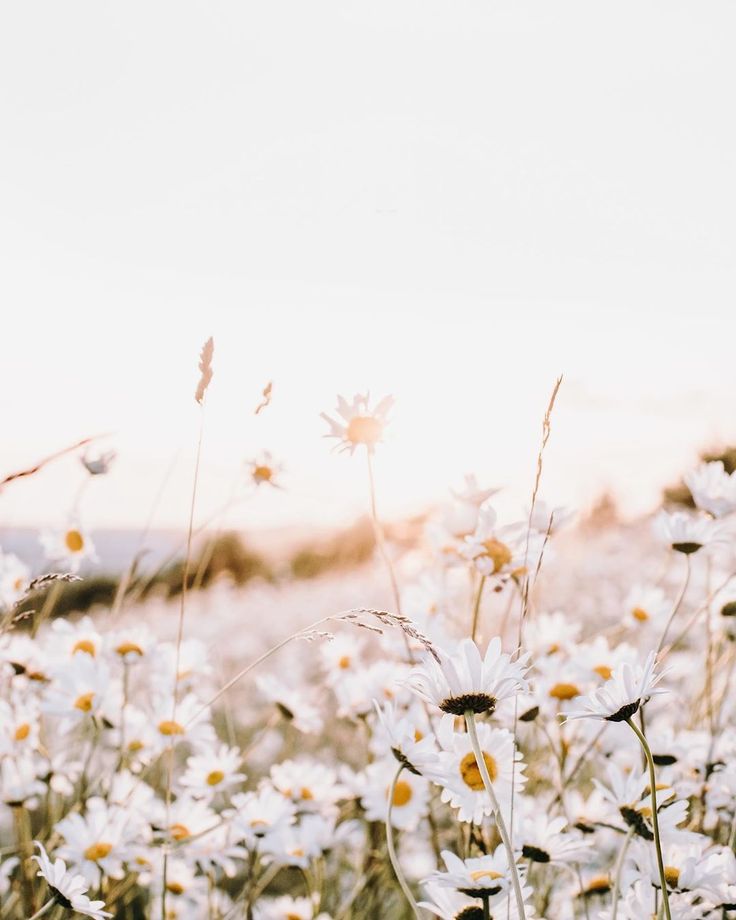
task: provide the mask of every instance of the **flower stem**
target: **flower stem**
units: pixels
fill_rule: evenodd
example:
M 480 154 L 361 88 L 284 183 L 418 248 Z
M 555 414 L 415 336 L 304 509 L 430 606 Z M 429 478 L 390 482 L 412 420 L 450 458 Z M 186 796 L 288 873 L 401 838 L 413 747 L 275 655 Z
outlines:
M 491 920 L 490 908 L 489 903 L 489 895 L 482 895 L 483 911 L 483 920 Z
M 387 569 L 391 586 L 396 612 L 401 613 L 400 593 L 394 568 L 387 550 L 383 528 L 378 518 L 375 483 L 371 450 L 367 449 L 367 462 L 369 485 L 371 519 L 377 547 Z
M 57 902 L 55 894 L 51 899 L 29 918 L 29 920 L 36 920 L 46 914 Z
M 479 617 L 480 606 L 484 587 L 486 580 L 486 576 L 482 574 L 475 597 L 472 617 L 471 638 L 475 641 Z
M 617 916 L 621 876 L 625 858 L 634 832 L 632 827 L 628 832 L 619 852 L 616 863 L 614 875 L 614 880 L 612 893 L 613 895 L 611 920 L 616 920 Z
M 686 567 L 686 572 L 684 580 L 675 602 L 671 613 L 666 624 L 657 648 L 657 657 L 660 654 L 665 644 L 668 633 L 676 615 L 679 610 L 689 585 L 691 574 L 691 568 L 690 555 L 685 555 Z
M 401 774 L 404 768 L 403 763 L 399 765 L 388 792 L 388 803 L 385 827 L 387 847 L 390 861 L 402 891 L 415 917 L 420 918 L 417 904 L 403 874 L 394 845 L 393 832 L 391 821 L 395 791 Z
M 506 851 L 516 900 L 518 916 L 518 920 L 526 920 L 525 906 L 518 871 L 516 860 L 508 831 L 493 787 L 485 760 L 479 744 L 474 713 L 469 710 L 464 714 L 475 758 L 487 793 L 490 799 L 495 819 L 503 845 Z
M 661 886 L 664 911 L 666 920 L 671 920 L 671 915 L 668 896 L 668 891 L 658 822 L 656 790 L 656 773 L 652 753 L 646 738 L 632 720 L 628 718 L 627 723 L 637 736 L 644 752 L 648 766 L 652 803 L 652 820 L 656 853 Z

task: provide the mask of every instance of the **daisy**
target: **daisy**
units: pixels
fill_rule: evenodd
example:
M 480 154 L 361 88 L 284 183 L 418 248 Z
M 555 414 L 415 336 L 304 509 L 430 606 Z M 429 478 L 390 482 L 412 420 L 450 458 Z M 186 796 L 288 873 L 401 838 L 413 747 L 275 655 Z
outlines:
M 129 814 L 126 810 L 115 805 L 109 806 L 102 798 L 94 797 L 87 800 L 85 814 L 70 813 L 56 825 L 55 829 L 64 839 L 64 843 L 59 849 L 59 855 L 73 864 L 79 870 L 90 885 L 99 885 L 103 876 L 118 879 L 124 875 L 123 864 L 129 854 L 127 849 L 132 837 Z
M 664 674 L 655 674 L 656 653 L 650 652 L 643 666 L 624 662 L 615 668 L 611 677 L 605 684 L 580 700 L 580 704 L 584 707 L 567 715 L 568 720 L 583 718 L 589 718 L 614 722 L 628 721 L 649 698 L 667 691 L 656 686 Z
M 326 806 L 332 806 L 345 792 L 337 782 L 337 775 L 333 769 L 314 760 L 301 758 L 297 760 L 287 760 L 272 766 L 270 772 L 270 779 L 275 789 L 292 801 L 297 809 L 304 811 L 322 810 Z
M 215 794 L 241 782 L 246 778 L 244 773 L 239 772 L 243 757 L 241 752 L 238 748 L 225 745 L 206 747 L 187 759 L 185 772 L 180 781 L 194 798 L 210 798 Z
M 393 397 L 387 396 L 371 409 L 369 394 L 362 395 L 356 394 L 353 398 L 352 403 L 348 403 L 342 396 L 338 396 L 337 413 L 342 421 L 336 420 L 322 412 L 321 417 L 329 424 L 330 430 L 326 436 L 338 439 L 341 443 L 341 450 L 348 450 L 352 454 L 358 446 L 364 445 L 369 453 L 373 452 L 377 443 L 381 441 L 389 412 L 394 402 Z
M 54 679 L 46 692 L 42 708 L 47 712 L 64 717 L 67 721 L 77 722 L 96 716 L 100 711 L 111 691 L 111 684 L 109 670 L 105 662 L 98 660 L 85 653 L 74 656 L 74 660 L 65 662 L 57 667 Z
M 497 526 L 497 514 L 493 508 L 489 507 L 480 510 L 476 527 L 472 535 L 466 537 L 464 545 L 461 550 L 462 555 L 471 560 L 480 574 L 486 576 L 510 576 L 523 573 L 527 565 L 536 563 L 529 561 L 534 558 L 533 547 L 531 541 L 528 557 L 526 551 L 526 542 L 522 527 L 518 525 Z M 534 533 L 534 546 L 538 544 L 538 535 Z
M 174 705 L 173 697 L 169 693 L 155 698 L 153 702 L 153 710 L 150 717 L 152 726 L 156 729 L 153 735 L 153 746 L 160 751 L 184 742 L 197 745 L 211 744 L 215 737 L 214 729 L 209 721 L 209 710 L 203 711 L 201 702 L 192 694 L 188 694 Z
M 494 852 L 480 857 L 463 860 L 449 851 L 442 851 L 441 855 L 446 867 L 446 872 L 439 871 L 432 874 L 425 882 L 433 883 L 441 887 L 454 889 L 464 895 L 479 898 L 495 898 L 507 891 L 509 886 L 508 863 L 507 855 L 503 846 L 499 846 Z
M 430 770 L 430 778 L 443 788 L 442 799 L 458 810 L 458 816 L 461 821 L 479 823 L 487 816 L 493 815 L 493 807 L 485 788 L 469 734 L 454 731 L 451 717 L 447 716 L 443 720 L 437 735 L 440 746 L 437 767 Z M 480 750 L 502 810 L 506 812 L 511 799 L 512 788 L 519 792 L 527 780 L 523 775 L 524 765 L 520 763 L 522 755 L 516 750 L 512 733 L 504 729 L 493 728 L 484 722 L 476 726 Z
M 429 797 L 429 784 L 427 779 L 404 770 L 395 784 L 392 800 L 391 825 L 398 830 L 413 831 L 427 814 Z M 360 800 L 369 821 L 386 821 L 390 790 L 396 771 L 396 764 L 392 761 L 385 760 L 372 763 L 365 770 L 363 776 L 365 787 Z
M 232 797 L 232 808 L 224 814 L 232 819 L 233 829 L 236 835 L 250 846 L 256 844 L 268 834 L 278 832 L 295 822 L 295 808 L 293 802 L 285 797 L 269 785 L 264 785 L 256 792 L 238 793 Z
M 251 479 L 256 486 L 267 485 L 276 488 L 281 488 L 277 478 L 282 471 L 282 466 L 276 463 L 272 454 L 267 450 L 262 450 L 259 455 L 247 463 Z
M 299 897 L 295 898 L 288 895 L 284 895 L 273 899 L 260 901 L 254 909 L 254 920 L 318 920 L 312 900 L 305 897 Z
M 0 549 L 0 607 L 11 608 L 23 597 L 29 585 L 30 573 L 28 567 L 15 555 L 11 553 L 4 553 Z
M 44 532 L 41 536 L 41 542 L 47 557 L 51 562 L 62 565 L 71 573 L 76 574 L 85 560 L 96 561 L 96 556 L 94 546 L 88 534 L 83 531 L 78 523 L 70 522 L 64 530 Z
M 270 675 L 261 675 L 256 681 L 258 689 L 266 699 L 275 704 L 281 715 L 299 731 L 305 734 L 313 734 L 321 731 L 323 720 L 319 709 L 308 701 L 301 687 L 290 687 Z
M 398 762 L 411 772 L 418 775 L 423 773 L 425 769 L 435 764 L 437 760 L 437 749 L 434 737 L 426 728 L 422 731 L 417 725 L 426 725 L 426 718 L 420 718 L 418 713 L 400 713 L 392 703 L 388 703 L 381 709 L 376 702 L 376 710 L 381 728 L 385 737 L 385 742 Z M 379 732 L 374 732 L 374 740 Z
M 715 542 L 719 539 L 719 532 L 717 524 L 705 516 L 692 514 L 680 511 L 672 513 L 661 511 L 654 521 L 655 534 L 675 551 L 688 555 L 692 554 L 704 547 Z
M 575 831 L 565 831 L 568 822 L 562 816 L 553 818 L 543 811 L 522 818 L 518 832 L 515 836 L 515 843 L 521 844 L 522 856 L 535 863 L 580 863 L 590 861 L 592 844 L 583 838 L 582 833 Z
M 36 840 L 35 844 L 39 850 L 39 854 L 32 857 L 37 863 L 39 867 L 38 876 L 44 878 L 54 901 L 67 910 L 99 920 L 113 916 L 108 912 L 104 911 L 105 902 L 101 900 L 91 901 L 86 894 L 88 887 L 83 877 L 67 871 L 66 863 L 59 857 L 52 863 L 41 843 Z
M 439 662 L 429 655 L 424 664 L 411 673 L 408 683 L 412 690 L 428 702 L 438 706 L 443 712 L 462 716 L 468 711 L 475 713 L 493 712 L 498 702 L 514 695 L 528 686 L 524 676 L 528 668 L 526 664 L 528 657 L 525 653 L 512 663 L 509 655 L 502 652 L 500 637 L 494 637 L 488 644 L 485 655 L 482 659 L 475 641 L 469 638 L 462 640 L 453 655 L 438 651 Z
M 672 611 L 672 602 L 660 587 L 635 585 L 630 591 L 625 601 L 625 616 L 628 621 L 629 625 L 640 627 L 650 625 L 658 629 L 665 625 Z
M 477 478 L 474 474 L 465 474 L 463 488 L 456 490 L 452 489 L 451 492 L 454 498 L 460 502 L 469 504 L 478 508 L 489 498 L 501 490 L 497 488 L 484 488 L 480 487 Z
M 443 920 L 483 920 L 483 909 L 478 902 L 477 898 L 429 881 L 425 886 L 430 901 L 421 901 L 418 905 Z M 494 905 L 494 912 L 490 920 L 520 920 L 520 915 L 513 897 L 503 896 L 499 902 Z M 532 889 L 527 886 L 522 889 L 524 901 L 524 916 L 529 920 L 533 920 L 536 912 L 531 904 L 526 903 L 532 894 Z
M 85 616 L 77 622 L 71 622 L 65 619 L 55 619 L 51 625 L 51 630 L 54 635 L 53 642 L 54 655 L 58 653 L 60 658 L 70 658 L 79 654 L 85 654 L 95 659 L 101 651 L 103 646 L 103 638 L 89 617 Z
M 701 464 L 685 476 L 684 480 L 691 493 L 696 506 L 701 510 L 709 513 L 717 518 L 723 517 L 736 511 L 736 475 L 726 473 L 723 461 L 715 461 Z

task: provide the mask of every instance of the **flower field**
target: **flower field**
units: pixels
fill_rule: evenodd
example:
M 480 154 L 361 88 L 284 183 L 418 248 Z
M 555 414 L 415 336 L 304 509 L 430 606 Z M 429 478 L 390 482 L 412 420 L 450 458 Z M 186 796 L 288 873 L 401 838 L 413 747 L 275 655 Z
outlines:
M 736 478 L 720 461 L 704 462 L 685 475 L 685 499 L 631 524 L 582 516 L 543 501 L 545 449 L 553 431 L 557 381 L 540 428 L 537 473 L 515 519 L 505 519 L 494 510 L 494 488 L 472 475 L 427 517 L 416 540 L 400 542 L 382 523 L 373 474 L 394 401 L 358 395 L 324 414 L 325 434 L 355 467 L 360 487 L 366 489 L 376 551 L 367 565 L 305 581 L 258 582 L 235 588 L 223 580 L 199 591 L 192 561 L 198 469 L 193 470 L 191 521 L 177 598 L 135 598 L 135 564 L 121 580 L 112 603 L 83 616 L 54 614 L 60 593 L 94 562 L 94 538 L 85 530 L 83 499 L 62 530 L 41 536 L 47 562 L 38 573 L 9 551 L 0 555 L 0 919 L 114 917 L 120 920 L 395 920 L 437 917 L 449 920 L 720 920 L 736 916 L 736 528 Z M 252 489 L 280 488 L 281 466 L 264 450 L 249 466 Z M 201 415 L 213 380 L 214 347 L 210 339 L 202 352 L 195 398 Z M 76 448 L 90 478 L 104 478 L 116 458 L 85 444 Z M 2 488 L 29 489 L 32 470 L 4 481 Z M 269 385 L 257 410 L 269 411 Z

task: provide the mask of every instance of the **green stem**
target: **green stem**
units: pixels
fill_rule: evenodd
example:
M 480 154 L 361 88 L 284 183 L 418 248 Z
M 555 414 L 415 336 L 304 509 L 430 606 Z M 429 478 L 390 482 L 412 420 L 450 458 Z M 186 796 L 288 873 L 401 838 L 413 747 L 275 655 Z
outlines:
M 496 823 L 503 844 L 506 850 L 511 878 L 517 904 L 518 920 L 526 920 L 525 906 L 515 856 L 507 828 L 490 777 L 485 759 L 479 745 L 474 713 L 469 710 L 464 714 L 475 758 L 487 793 L 490 799 Z
M 403 763 L 399 765 L 388 792 L 388 805 L 385 826 L 387 847 L 390 861 L 402 891 L 415 917 L 420 918 L 417 904 L 403 874 L 394 845 L 393 832 L 391 821 L 395 791 L 401 774 L 404 768 Z
M 658 819 L 658 810 L 656 794 L 656 776 L 655 767 L 650 747 L 644 735 L 630 718 L 627 723 L 637 736 L 644 752 L 648 766 L 652 804 L 652 820 L 656 853 L 661 886 L 664 911 L 666 920 L 671 920 L 667 883 L 661 844 Z
M 472 617 L 471 638 L 475 641 L 479 617 L 480 608 L 483 591 L 486 581 L 486 576 L 482 574 L 475 597 Z
M 487 895 L 482 896 L 483 908 L 483 920 L 491 920 L 490 908 L 489 903 L 489 896 Z

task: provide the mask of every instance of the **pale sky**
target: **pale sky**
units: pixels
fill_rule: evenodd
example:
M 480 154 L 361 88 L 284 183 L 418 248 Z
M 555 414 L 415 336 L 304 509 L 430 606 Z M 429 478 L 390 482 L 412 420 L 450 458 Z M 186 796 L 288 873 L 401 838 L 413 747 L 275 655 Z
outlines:
M 207 408 L 200 513 L 217 506 L 229 492 L 243 460 L 267 446 L 286 464 L 284 492 L 262 492 L 230 516 L 242 527 L 347 521 L 366 506 L 365 462 L 332 454 L 318 412 L 332 409 L 337 392 L 394 393 L 398 405 L 377 462 L 381 504 L 389 516 L 417 510 L 474 470 L 484 482 L 507 486 L 509 508 L 523 508 L 531 487 L 541 418 L 556 374 L 566 374 L 548 453 L 543 492 L 549 500 L 583 506 L 609 486 L 631 512 L 651 508 L 660 489 L 709 444 L 736 440 L 736 224 L 736 126 L 733 117 L 735 3 L 435 2 L 428 0 L 108 3 L 97 1 L 0 5 L 0 306 L 2 317 L 0 474 L 15 469 L 87 434 L 109 431 L 120 456 L 111 476 L 88 493 L 84 519 L 89 526 L 141 525 L 173 459 L 177 457 L 154 523 L 178 526 L 186 521 L 198 417 L 193 397 L 198 349 L 209 334 L 216 338 L 215 375 Z M 73 461 L 65 461 L 0 496 L 0 525 L 61 522 L 81 477 Z M 254 419 L 259 391 L 273 378 L 274 405 Z

